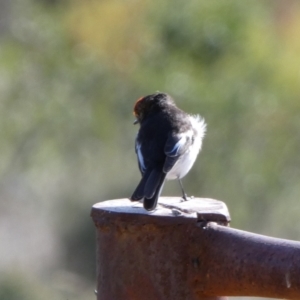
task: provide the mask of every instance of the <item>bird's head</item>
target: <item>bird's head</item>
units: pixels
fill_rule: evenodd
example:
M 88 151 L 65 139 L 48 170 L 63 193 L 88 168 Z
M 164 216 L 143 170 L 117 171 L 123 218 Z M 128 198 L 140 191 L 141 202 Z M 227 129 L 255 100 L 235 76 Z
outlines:
M 134 124 L 140 123 L 151 113 L 155 111 L 158 111 L 167 105 L 171 105 L 170 104 L 174 105 L 174 101 L 173 100 L 168 94 L 158 92 L 154 94 L 139 98 L 135 103 L 133 113 L 136 118 Z

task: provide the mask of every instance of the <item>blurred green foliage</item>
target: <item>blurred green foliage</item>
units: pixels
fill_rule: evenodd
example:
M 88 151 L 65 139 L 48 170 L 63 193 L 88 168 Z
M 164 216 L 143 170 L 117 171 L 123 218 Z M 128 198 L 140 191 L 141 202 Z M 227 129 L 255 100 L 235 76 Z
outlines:
M 200 197 L 210 197 L 225 201 L 229 207 L 234 227 L 284 238 L 300 239 L 298 199 L 300 195 L 298 180 L 300 175 L 300 99 L 299 52 L 300 6 L 297 1 L 275 1 L 203 0 L 173 1 L 105 0 L 73 1 L 1 0 L 0 9 L 7 12 L 5 22 L 0 23 L 0 188 L 0 221 L 1 257 L 0 300 L 29 299 L 94 299 L 95 274 L 95 254 L 94 228 L 88 214 L 93 203 L 108 199 L 129 197 L 138 182 L 139 174 L 133 147 L 137 128 L 133 126 L 132 108 L 136 99 L 157 90 L 168 92 L 174 97 L 179 107 L 194 114 L 200 113 L 208 122 L 208 130 L 203 149 L 196 164 L 184 181 L 188 193 Z M 164 194 L 178 195 L 177 182 L 166 183 Z

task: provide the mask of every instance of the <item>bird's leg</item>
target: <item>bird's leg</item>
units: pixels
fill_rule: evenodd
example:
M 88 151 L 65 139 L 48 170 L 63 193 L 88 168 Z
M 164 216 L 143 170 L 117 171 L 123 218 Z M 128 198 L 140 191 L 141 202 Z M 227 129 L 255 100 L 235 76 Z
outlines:
M 182 199 L 183 197 L 184 201 L 188 201 L 187 198 L 187 194 L 185 192 L 180 178 L 178 176 L 178 180 L 181 188 L 182 195 Z

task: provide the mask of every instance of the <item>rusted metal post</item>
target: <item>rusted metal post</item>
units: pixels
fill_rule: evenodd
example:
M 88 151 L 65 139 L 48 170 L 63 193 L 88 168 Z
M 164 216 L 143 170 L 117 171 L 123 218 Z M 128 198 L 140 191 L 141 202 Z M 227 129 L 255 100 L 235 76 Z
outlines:
M 178 198 L 160 198 L 161 204 L 155 212 L 151 213 L 144 211 L 140 204 L 130 203 L 127 199 L 108 201 L 97 204 L 92 208 L 92 216 L 97 228 L 97 252 L 98 300 L 112 300 L 116 299 L 125 300 L 160 300 L 164 299 L 181 300 L 214 300 L 227 299 L 223 296 L 256 296 L 286 299 L 300 299 L 300 242 L 272 238 L 234 229 L 224 226 L 228 224 L 229 216 L 226 206 L 221 202 L 215 200 L 203 199 L 198 198 L 191 201 L 180 203 Z
M 160 204 L 156 210 L 150 213 L 144 210 L 140 203 L 133 203 L 126 199 L 108 201 L 93 205 L 92 216 L 97 228 L 97 300 L 104 300 L 190 300 L 195 299 L 200 300 L 224 300 L 228 298 L 215 296 L 199 295 L 195 288 L 201 282 L 201 278 L 195 279 L 194 274 L 199 270 L 199 253 L 194 250 L 195 230 L 199 231 L 197 224 L 198 219 L 206 219 L 214 221 L 227 226 L 229 220 L 229 216 L 226 205 L 219 201 L 207 199 L 194 199 L 183 203 L 179 198 L 160 198 Z

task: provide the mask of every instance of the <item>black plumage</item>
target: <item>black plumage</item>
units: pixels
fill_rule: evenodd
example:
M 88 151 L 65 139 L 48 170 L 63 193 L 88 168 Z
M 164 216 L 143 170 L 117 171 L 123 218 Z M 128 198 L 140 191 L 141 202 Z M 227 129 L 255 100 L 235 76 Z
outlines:
M 151 95 L 141 98 L 136 102 L 134 109 L 134 113 L 140 126 L 136 141 L 135 147 L 138 159 L 139 168 L 142 174 L 142 178 L 139 184 L 130 199 L 133 201 L 144 199 L 144 208 L 148 210 L 155 209 L 159 197 L 166 177 L 171 173 L 171 179 L 183 177 L 179 168 L 173 175 L 172 172 L 175 165 L 188 153 L 194 142 L 194 138 L 199 134 L 191 121 L 192 117 L 183 111 L 177 108 L 172 98 L 168 95 L 164 93 L 156 93 Z M 205 123 L 201 119 L 203 127 L 205 131 Z M 203 132 L 201 139 L 205 133 Z

